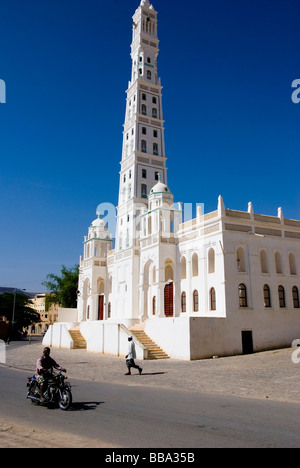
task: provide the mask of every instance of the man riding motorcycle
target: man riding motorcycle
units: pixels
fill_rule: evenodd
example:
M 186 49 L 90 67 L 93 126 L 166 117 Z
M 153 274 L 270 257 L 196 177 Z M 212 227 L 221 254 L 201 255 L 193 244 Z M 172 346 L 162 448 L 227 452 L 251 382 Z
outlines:
M 55 368 L 62 371 L 62 372 L 66 372 L 66 369 L 64 369 L 58 364 L 57 364 L 55 360 L 50 357 L 50 349 L 49 347 L 45 347 L 43 351 L 43 355 L 37 360 L 36 367 L 36 374 L 35 374 L 38 385 L 39 383 L 40 389 L 40 401 L 43 402 L 43 390 L 44 384 L 47 380 L 48 374 L 51 373 L 53 368 Z

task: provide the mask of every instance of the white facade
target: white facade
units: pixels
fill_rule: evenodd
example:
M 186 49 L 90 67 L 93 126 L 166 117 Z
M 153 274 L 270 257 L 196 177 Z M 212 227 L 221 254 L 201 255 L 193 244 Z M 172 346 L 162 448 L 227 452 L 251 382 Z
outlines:
M 108 325 L 118 327 L 115 344 L 120 343 L 120 325 L 128 327 L 141 324 L 150 337 L 173 358 L 190 359 L 236 354 L 291 345 L 292 341 L 300 337 L 300 310 L 299 306 L 300 276 L 300 221 L 285 219 L 280 208 L 277 217 L 255 214 L 251 202 L 245 212 L 227 210 L 220 195 L 216 211 L 204 215 L 198 207 L 196 218 L 182 224 L 182 204 L 174 205 L 174 198 L 167 184 L 167 177 L 162 110 L 161 84 L 157 72 L 158 41 L 157 34 L 157 13 L 147 0 L 142 0 L 133 17 L 133 38 L 131 47 L 132 73 L 127 92 L 125 123 L 120 178 L 115 245 L 112 251 L 112 238 L 103 220 L 99 218 L 93 222 L 84 241 L 84 255 L 80 262 L 78 306 L 78 322 L 90 348 L 97 351 Z

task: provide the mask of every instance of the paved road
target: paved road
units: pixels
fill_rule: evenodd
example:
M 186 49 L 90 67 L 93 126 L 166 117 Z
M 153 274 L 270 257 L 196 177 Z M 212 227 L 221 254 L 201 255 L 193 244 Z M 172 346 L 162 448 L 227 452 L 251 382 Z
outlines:
M 79 380 L 72 380 L 74 401 L 73 409 L 67 412 L 36 406 L 24 398 L 26 391 L 25 383 L 28 372 L 6 368 L 0 365 L 0 414 L 2 418 L 9 418 L 27 425 L 32 425 L 43 431 L 71 433 L 80 440 L 78 436 L 92 439 L 106 446 L 122 447 L 179 448 L 226 447 L 299 447 L 300 440 L 299 421 L 299 405 L 295 403 L 242 398 L 188 391 L 140 386 L 133 380 L 125 385 Z

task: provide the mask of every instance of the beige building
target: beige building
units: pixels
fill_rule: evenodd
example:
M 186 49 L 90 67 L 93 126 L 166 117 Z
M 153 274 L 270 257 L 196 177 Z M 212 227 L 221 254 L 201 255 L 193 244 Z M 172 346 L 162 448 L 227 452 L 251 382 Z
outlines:
M 28 332 L 30 334 L 35 334 L 39 335 L 47 331 L 50 325 L 52 325 L 57 321 L 58 317 L 58 304 L 48 304 L 46 298 L 51 296 L 49 293 L 40 293 L 32 298 L 32 308 L 40 314 L 41 322 L 39 323 L 30 325 Z

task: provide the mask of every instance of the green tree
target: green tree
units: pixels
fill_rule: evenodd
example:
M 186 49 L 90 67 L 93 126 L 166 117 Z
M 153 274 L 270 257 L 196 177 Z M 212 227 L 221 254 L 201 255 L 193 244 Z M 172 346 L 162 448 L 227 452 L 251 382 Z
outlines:
M 78 276 L 79 278 L 79 266 L 77 265 L 69 269 L 63 265 L 61 271 L 61 276 L 56 275 L 51 273 L 47 275 L 47 281 L 41 283 L 52 293 L 48 301 L 52 303 L 57 303 L 66 308 L 76 308 L 77 306 Z
M 14 330 L 18 330 L 21 331 L 25 328 L 32 324 L 40 322 L 40 314 L 33 309 L 33 303 L 30 299 L 26 294 L 16 293 L 5 293 L 0 295 L 0 314 L 6 317 L 11 323 L 14 317 L 14 321 Z M 13 318 L 13 310 L 14 308 L 14 316 Z M 15 301 L 15 307 L 13 306 Z

